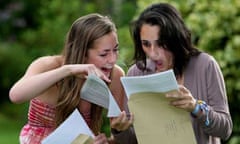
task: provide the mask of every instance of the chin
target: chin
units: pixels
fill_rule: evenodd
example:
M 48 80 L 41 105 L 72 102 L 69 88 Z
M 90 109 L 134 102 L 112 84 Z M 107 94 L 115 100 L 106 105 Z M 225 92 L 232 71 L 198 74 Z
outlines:
M 110 72 L 104 72 L 104 73 L 106 77 L 110 77 Z
M 157 69 L 156 72 L 163 72 L 169 69 L 165 69 L 161 68 L 163 69 Z

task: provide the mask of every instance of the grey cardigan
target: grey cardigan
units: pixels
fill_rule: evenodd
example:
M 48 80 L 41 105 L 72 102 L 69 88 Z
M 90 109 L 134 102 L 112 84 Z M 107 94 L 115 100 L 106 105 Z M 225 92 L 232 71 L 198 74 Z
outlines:
M 197 99 L 202 100 L 206 102 L 209 108 L 209 114 L 210 126 L 205 126 L 206 114 L 205 112 L 202 116 L 196 118 L 192 117 L 192 124 L 194 131 L 196 140 L 198 144 L 220 144 L 221 140 L 220 139 L 224 140 L 228 139 L 231 134 L 232 130 L 232 120 L 230 115 L 226 93 L 225 85 L 223 76 L 219 66 L 216 61 L 213 57 L 205 53 L 202 53 L 199 55 L 191 58 L 184 72 L 184 86 L 189 89 L 193 96 Z M 147 67 L 150 71 L 142 71 L 137 68 L 136 65 L 131 66 L 127 74 L 129 76 L 135 76 L 151 74 L 155 72 L 155 68 L 154 64 L 151 60 L 147 60 Z M 118 142 L 127 144 L 130 142 L 120 142 L 120 141 L 124 139 L 128 140 L 135 139 L 134 133 L 126 132 L 121 132 L 122 134 L 115 135 Z M 137 143 L 135 140 L 132 144 Z

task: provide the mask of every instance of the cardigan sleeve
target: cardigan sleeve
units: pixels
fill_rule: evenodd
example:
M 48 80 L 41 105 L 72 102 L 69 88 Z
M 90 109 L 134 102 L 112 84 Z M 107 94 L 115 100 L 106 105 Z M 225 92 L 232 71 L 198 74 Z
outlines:
M 229 110 L 224 79 L 221 71 L 219 66 L 213 57 L 210 57 L 209 62 L 206 68 L 205 73 L 205 77 L 207 85 L 207 103 L 209 110 L 208 117 L 210 122 L 209 126 L 205 125 L 205 122 L 207 118 L 207 114 L 205 111 L 202 116 L 198 117 L 197 120 L 203 129 L 203 130 L 206 134 L 214 136 L 219 137 L 224 140 L 228 139 L 232 132 L 232 128 L 233 126 L 232 121 Z
M 129 127 L 127 130 L 123 131 L 120 132 L 115 130 L 116 129 L 111 129 L 111 131 L 114 137 L 115 142 L 118 144 L 136 144 L 138 143 L 137 140 L 134 130 L 134 128 L 133 127 Z

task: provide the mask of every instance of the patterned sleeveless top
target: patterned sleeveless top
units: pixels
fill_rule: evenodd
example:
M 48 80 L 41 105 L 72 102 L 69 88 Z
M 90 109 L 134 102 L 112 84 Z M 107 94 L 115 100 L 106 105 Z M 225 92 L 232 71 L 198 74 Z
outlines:
M 56 110 L 54 106 L 46 104 L 41 101 L 37 99 L 32 99 L 30 102 L 30 104 L 28 114 L 28 122 L 22 129 L 20 135 L 20 144 L 41 144 L 41 141 L 46 137 L 52 132 L 55 130 L 55 120 Z M 91 114 L 90 112 L 88 113 L 81 113 L 81 114 L 88 125 L 89 126 L 90 126 L 91 120 Z
M 23 144 L 40 144 L 43 138 L 44 138 L 50 134 L 55 128 L 55 116 L 56 112 L 55 107 L 44 103 L 39 100 L 35 99 L 30 100 L 30 104 L 28 114 L 28 122 L 22 129 L 20 135 L 20 143 Z

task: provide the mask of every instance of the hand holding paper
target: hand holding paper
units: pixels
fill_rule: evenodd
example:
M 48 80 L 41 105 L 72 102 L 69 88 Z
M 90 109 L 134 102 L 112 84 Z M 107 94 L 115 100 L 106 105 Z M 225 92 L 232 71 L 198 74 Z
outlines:
M 169 100 L 165 96 L 166 92 L 178 91 L 178 85 L 174 74 L 172 70 L 163 72 L 144 76 L 126 77 L 122 77 L 121 80 L 128 98 L 128 105 L 130 110 L 134 115 L 134 126 L 137 138 L 140 144 L 154 144 L 158 143 L 171 144 L 183 143 L 184 144 L 194 144 L 196 143 L 190 119 L 188 112 L 182 110 L 169 105 Z
M 89 75 L 82 88 L 81 93 L 81 98 L 88 101 L 108 109 L 108 117 L 118 117 L 121 112 L 119 107 L 111 93 L 108 87 L 105 82 L 95 75 Z
M 108 109 L 108 117 L 115 117 L 111 119 L 111 127 L 116 129 L 119 130 L 125 130 L 131 125 L 133 120 L 132 116 L 131 115 L 129 120 L 126 112 L 121 112 L 119 107 L 105 82 L 101 79 L 98 77 L 94 75 L 89 75 L 82 88 L 81 93 L 81 98 L 101 106 L 107 109 Z

